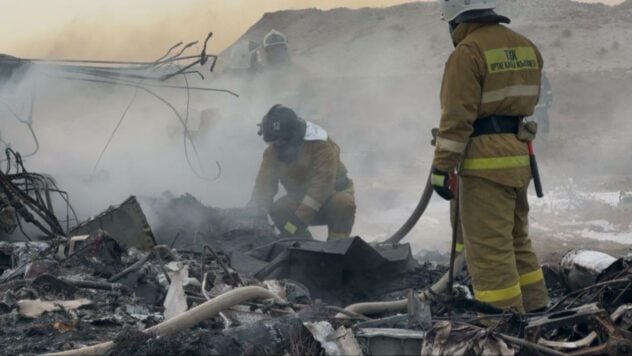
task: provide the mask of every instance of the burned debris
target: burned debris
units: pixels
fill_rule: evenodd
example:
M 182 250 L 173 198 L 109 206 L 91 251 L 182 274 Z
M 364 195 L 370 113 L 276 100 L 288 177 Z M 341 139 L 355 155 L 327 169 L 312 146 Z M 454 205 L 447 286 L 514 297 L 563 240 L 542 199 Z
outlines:
M 308 239 L 279 239 L 266 221 L 257 218 L 246 209 L 218 209 L 205 206 L 188 194 L 179 198 L 167 195 L 157 199 L 144 199 L 142 205 L 133 197 L 72 229 L 69 237 L 59 236 L 44 241 L 0 243 L 0 345 L 6 353 L 75 355 L 86 354 L 252 354 L 361 354 L 372 355 L 533 354 L 557 355 L 628 354 L 632 349 L 632 260 L 589 251 L 571 251 L 556 265 L 550 264 L 545 269 L 554 302 L 546 311 L 524 315 L 507 313 L 473 300 L 462 257 L 456 257 L 456 276 L 453 293 L 448 293 L 446 268 L 414 260 L 408 245 L 368 244 L 359 237 L 327 242 Z M 151 207 L 164 217 L 171 208 L 204 217 L 204 225 L 176 224 L 177 217 L 152 231 L 141 206 Z
M 192 196 L 166 193 L 156 198 L 132 198 L 68 229 L 57 220 L 52 194 L 58 194 L 66 207 L 66 221 L 72 220 L 68 197 L 48 176 L 26 172 L 18 154 L 11 151 L 14 170 L 2 173 L 2 196 L 8 207 L 23 206 L 28 215 L 16 208 L 9 216 L 16 226 L 39 229 L 34 241 L 0 242 L 0 346 L 8 354 L 161 354 L 323 354 L 330 355 L 359 354 L 373 355 L 532 354 L 560 355 L 627 354 L 632 351 L 632 260 L 594 251 L 572 250 L 557 263 L 547 263 L 543 270 L 553 302 L 546 310 L 524 315 L 513 314 L 474 300 L 462 253 L 456 257 L 451 291 L 448 268 L 415 259 L 408 244 L 369 244 L 359 237 L 324 242 L 307 238 L 280 238 L 266 219 L 251 208 L 220 209 L 206 206 Z M 145 209 L 160 223 L 151 226 Z
M 434 26 L 423 25 L 434 54 L 402 71 L 397 61 L 416 52 L 404 38 L 415 32 L 391 20 L 404 21 L 418 4 L 387 11 L 398 16 L 383 16 L 376 10 L 360 19 L 365 30 L 347 31 L 352 37 L 346 44 L 336 26 L 327 26 L 320 19 L 305 21 L 321 11 L 291 12 L 290 17 L 267 15 L 234 45 L 229 57 L 207 54 L 210 32 L 203 42 L 178 43 L 154 60 L 136 61 L 22 59 L 0 54 L 0 104 L 13 124 L 0 142 L 6 156 L 0 163 L 0 353 L 62 355 L 532 355 L 632 355 L 632 257 L 620 247 L 573 249 L 568 235 L 541 266 L 529 239 L 529 223 L 545 236 L 556 236 L 549 225 L 529 216 L 527 183 L 534 178 L 538 198 L 544 196 L 532 146 L 538 128 L 524 120 L 532 111 L 550 140 L 548 114 L 553 92 L 542 72 L 543 57 L 537 47 L 500 23 L 510 20 L 495 13 L 489 1 L 458 1 L 465 9 L 482 4 L 472 12 L 455 13 L 454 2 L 442 2 L 444 19 L 450 20 L 454 45 L 483 26 L 490 26 L 489 51 L 464 55 L 458 46 L 446 66 L 441 101 L 442 123 L 433 131 L 434 158 L 422 196 L 407 220 L 399 199 L 417 193 L 419 169 L 430 157 L 410 149 L 419 142 L 419 110 L 433 107 L 419 96 L 420 68 L 435 81 L 439 53 Z M 88 197 L 77 215 L 67 194 L 50 175 L 27 171 L 23 160 L 41 151 L 33 123 L 34 106 L 41 102 L 41 82 L 66 83 L 69 94 L 80 88 L 105 88 L 127 106 L 111 108 L 118 116 L 111 127 L 91 118 L 95 136 L 82 129 L 72 150 L 93 152 L 95 157 L 71 153 L 70 162 L 88 160 L 93 174 L 89 179 L 63 165 L 54 176 L 61 182 L 86 182 Z M 591 210 L 577 219 L 594 234 L 632 229 L 626 213 L 632 201 L 629 185 L 610 188 L 600 196 L 602 211 Z M 427 223 L 442 209 L 428 209 L 435 193 L 450 201 L 453 238 L 449 256 L 439 253 L 446 246 L 427 246 L 426 255 L 415 255 L 419 246 L 402 242 L 409 233 L 430 235 L 430 229 L 413 229 L 423 216 Z M 249 179 L 254 152 L 243 133 L 248 125 L 253 137 L 259 110 L 277 102 L 260 121 L 260 134 L 267 145 L 249 202 L 237 179 Z M 205 91 L 238 96 L 234 91 L 200 85 L 217 66 L 229 68 L 210 79 L 213 85 L 239 88 L 247 99 L 236 105 L 223 101 L 195 108 Z M 131 110 L 142 121 L 125 134 L 129 142 L 115 160 L 112 146 Z M 393 214 L 366 225 L 367 195 Z M 80 120 L 63 109 L 36 132 Z M 390 57 L 372 50 L 387 42 L 405 43 L 406 51 Z M 103 91 L 96 89 L 84 104 L 98 114 Z M 13 147 L 27 133 L 35 146 L 22 156 Z M 342 164 L 355 154 L 368 161 L 367 176 L 352 162 Z M 48 148 L 58 143 L 48 137 L 42 141 L 43 155 L 69 154 Z M 343 53 L 331 74 L 326 60 Z M 334 11 L 337 25 L 353 11 Z M 580 205 L 571 190 L 567 206 Z M 208 160 L 199 153 L 212 151 L 218 160 Z M 347 150 L 359 135 L 369 139 Z M 319 73 L 311 79 L 298 65 Z M 555 200 L 541 200 L 553 213 Z M 478 71 L 481 62 L 491 62 L 488 71 Z M 221 177 L 229 185 L 207 185 Z M 321 235 L 327 228 L 327 242 L 312 238 Z M 57 101 L 63 90 L 43 100 Z M 366 58 L 349 64 L 351 54 Z M 184 160 L 171 155 L 179 146 Z M 318 30 L 318 44 L 307 37 Z M 393 174 L 385 183 L 374 177 Z M 158 121 L 177 119 L 177 126 Z M 415 99 L 401 95 L 410 89 Z M 391 222 L 406 222 L 398 230 Z M 157 181 L 169 174 L 168 184 Z M 491 43 L 502 36 L 506 43 Z M 154 102 L 139 102 L 142 95 Z M 32 160 L 44 167 L 38 155 Z

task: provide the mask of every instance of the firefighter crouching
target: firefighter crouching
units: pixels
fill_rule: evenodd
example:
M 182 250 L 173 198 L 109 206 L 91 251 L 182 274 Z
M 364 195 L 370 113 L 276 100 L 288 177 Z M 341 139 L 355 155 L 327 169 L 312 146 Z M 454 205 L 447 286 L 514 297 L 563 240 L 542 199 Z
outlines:
M 543 60 L 539 51 L 531 41 L 501 24 L 511 22 L 507 18 L 494 13 L 496 0 L 438 0 L 441 4 L 444 20 L 448 21 L 455 48 L 446 64 L 441 93 L 441 118 L 433 164 L 432 183 L 437 193 L 446 199 L 451 199 L 450 180 L 457 168 L 459 176 L 460 215 L 462 220 L 464 251 L 469 271 L 471 275 L 476 299 L 502 309 L 512 309 L 522 313 L 544 309 L 548 303 L 548 296 L 539 262 L 533 251 L 528 233 L 528 212 L 527 189 L 532 177 L 528 145 L 535 133 L 528 131 L 523 118 L 532 115 L 539 96 Z
M 263 154 L 263 159 L 257 176 L 254 190 L 250 204 L 266 210 L 283 237 L 312 237 L 307 226 L 328 225 L 328 240 L 332 240 L 349 237 L 354 223 L 356 208 L 352 181 L 347 177 L 347 170 L 340 158 L 340 149 L 323 128 L 299 118 L 293 110 L 281 105 L 274 105 L 262 119 L 259 133 L 269 145 Z M 280 182 L 288 194 L 274 202 L 279 189 Z

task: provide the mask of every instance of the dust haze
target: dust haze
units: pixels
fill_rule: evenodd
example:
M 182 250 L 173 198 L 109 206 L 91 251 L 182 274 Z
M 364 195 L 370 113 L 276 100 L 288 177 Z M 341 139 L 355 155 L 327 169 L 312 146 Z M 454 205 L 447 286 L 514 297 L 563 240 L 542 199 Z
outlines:
M 240 38 L 260 42 L 269 29 L 278 29 L 288 35 L 292 63 L 285 71 L 261 70 L 255 75 L 230 69 L 230 47 L 222 53 L 216 73 L 209 73 L 208 66 L 199 69 L 206 79 L 188 75 L 189 85 L 228 89 L 239 93 L 239 99 L 223 93 L 156 89 L 183 117 L 187 118 L 196 148 L 189 143 L 186 148 L 191 165 L 200 176 L 219 179 L 211 182 L 198 178 L 187 164 L 183 126 L 169 107 L 147 93 L 128 87 L 54 79 L 35 69 L 26 78 L 4 88 L 2 99 L 19 115 L 27 115 L 32 87 L 36 89 L 33 124 L 40 146 L 39 153 L 24 160 L 28 170 L 51 174 L 68 193 L 82 220 L 122 201 L 129 196 L 156 197 L 168 191 L 176 195 L 190 193 L 208 205 L 228 208 L 247 204 L 265 145 L 257 134 L 257 124 L 270 106 L 281 102 L 294 108 L 302 118 L 321 124 L 341 147 L 343 159 L 355 183 L 358 211 L 354 233 L 371 240 L 382 240 L 395 231 L 413 209 L 421 192 L 431 163 L 430 129 L 438 124 L 440 114 L 438 97 L 442 66 L 452 48 L 446 25 L 439 21 L 434 4 L 415 3 L 385 9 L 284 11 L 265 15 Z M 554 104 L 550 112 L 552 132 L 538 140 L 539 158 L 547 191 L 554 192 L 567 187 L 572 177 L 577 190 L 591 194 L 611 193 L 632 188 L 632 159 L 629 154 L 632 125 L 629 100 L 631 69 L 612 57 L 630 58 L 631 50 L 624 39 L 632 25 L 622 20 L 596 30 L 601 37 L 588 38 L 582 34 L 596 31 L 588 26 L 573 28 L 570 37 L 564 30 L 567 23 L 544 20 L 529 34 L 542 47 L 554 92 Z M 434 197 L 430 210 L 407 239 L 417 248 L 447 250 L 450 238 L 447 203 Z M 207 33 L 178 32 L 176 36 L 168 30 L 177 24 L 166 21 L 164 33 L 138 33 L 134 39 L 107 48 L 109 58 L 127 58 L 134 45 L 145 43 L 134 49 L 158 58 L 170 45 L 157 48 L 155 38 L 170 38 L 174 42 L 203 39 Z M 24 154 L 33 150 L 35 144 L 27 127 L 13 118 L 6 106 L 1 106 L 1 139 Z M 543 238 L 549 237 L 547 208 L 535 201 L 533 211 L 537 223 L 533 232 Z M 524 30 L 532 15 L 523 15 L 513 1 L 505 9 L 517 18 L 516 29 Z M 72 36 L 54 39 L 61 53 L 85 40 Z M 133 96 L 137 95 L 97 167 L 96 161 Z M 630 221 L 620 218 L 616 234 L 631 234 Z M 566 6 L 577 6 L 587 14 L 602 9 L 558 0 Z M 169 84 L 186 85 L 182 76 L 169 80 Z M 571 50 L 591 59 L 575 61 Z M 107 36 L 108 29 L 101 29 L 94 37 Z M 576 49 L 572 44 L 580 41 L 587 43 Z M 193 17 L 194 28 L 203 20 Z

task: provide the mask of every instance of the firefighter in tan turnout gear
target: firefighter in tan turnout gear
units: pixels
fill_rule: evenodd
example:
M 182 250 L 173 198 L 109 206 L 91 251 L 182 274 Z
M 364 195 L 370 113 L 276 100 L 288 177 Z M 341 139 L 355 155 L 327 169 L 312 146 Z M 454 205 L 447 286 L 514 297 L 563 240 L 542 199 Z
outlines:
M 340 149 L 323 128 L 299 118 L 293 110 L 281 105 L 274 105 L 264 117 L 260 125 L 260 134 L 269 146 L 263 153 L 263 158 L 256 181 L 251 203 L 266 210 L 283 236 L 311 237 L 307 228 L 311 225 L 328 225 L 328 240 L 350 237 L 354 222 L 356 209 L 352 181 L 348 178 L 346 168 L 340 158 Z M 288 194 L 274 202 L 279 189 L 280 182 Z
M 536 133 L 527 131 L 523 118 L 532 115 L 538 101 L 543 61 L 540 53 L 532 41 L 500 24 L 511 22 L 507 18 L 494 13 L 496 0 L 438 0 L 441 4 L 444 20 L 448 22 L 455 49 L 446 64 L 441 93 L 441 118 L 433 164 L 432 183 L 437 193 L 446 199 L 452 199 L 451 180 L 458 171 L 461 225 L 463 232 L 464 251 L 476 299 L 502 309 L 512 309 L 522 313 L 546 308 L 548 296 L 539 262 L 533 251 L 528 233 L 528 212 L 527 189 L 531 179 L 528 143 Z

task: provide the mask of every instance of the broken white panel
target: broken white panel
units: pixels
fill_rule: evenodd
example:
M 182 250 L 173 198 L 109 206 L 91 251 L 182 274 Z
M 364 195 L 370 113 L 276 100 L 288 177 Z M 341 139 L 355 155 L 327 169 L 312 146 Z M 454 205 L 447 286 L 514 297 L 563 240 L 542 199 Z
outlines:
M 361 348 L 352 332 L 342 326 L 336 330 L 334 330 L 331 324 L 325 321 L 320 321 L 316 322 L 305 322 L 304 325 L 310 332 L 316 341 L 318 341 L 323 349 L 324 349 L 327 356 L 362 355 L 362 351 Z
M 184 282 L 188 277 L 188 267 L 179 262 L 172 262 L 164 266 L 171 281 L 165 300 L 163 304 L 165 308 L 164 316 L 166 321 L 187 311 L 188 307 L 186 296 L 183 287 Z
M 515 355 L 515 350 L 509 346 L 502 340 L 494 336 L 489 334 L 488 330 L 466 325 L 454 325 L 447 321 L 437 321 L 433 329 L 423 341 L 421 356 L 428 356 L 453 355 L 481 355 L 494 356 L 498 355 L 507 356 L 511 356 Z
M 427 333 L 425 331 L 417 330 L 402 329 L 390 328 L 363 328 L 358 331 L 357 335 L 363 337 L 369 338 L 376 337 L 386 337 L 400 339 L 413 339 L 422 340 L 426 337 Z
M 63 301 L 65 300 L 51 301 L 42 301 L 41 299 L 31 300 L 22 300 L 18 301 L 19 313 L 26 317 L 35 318 L 46 312 L 58 311 L 61 310 L 70 311 L 92 303 L 92 301 L 88 299 L 83 298 L 81 299 L 71 300 Z

